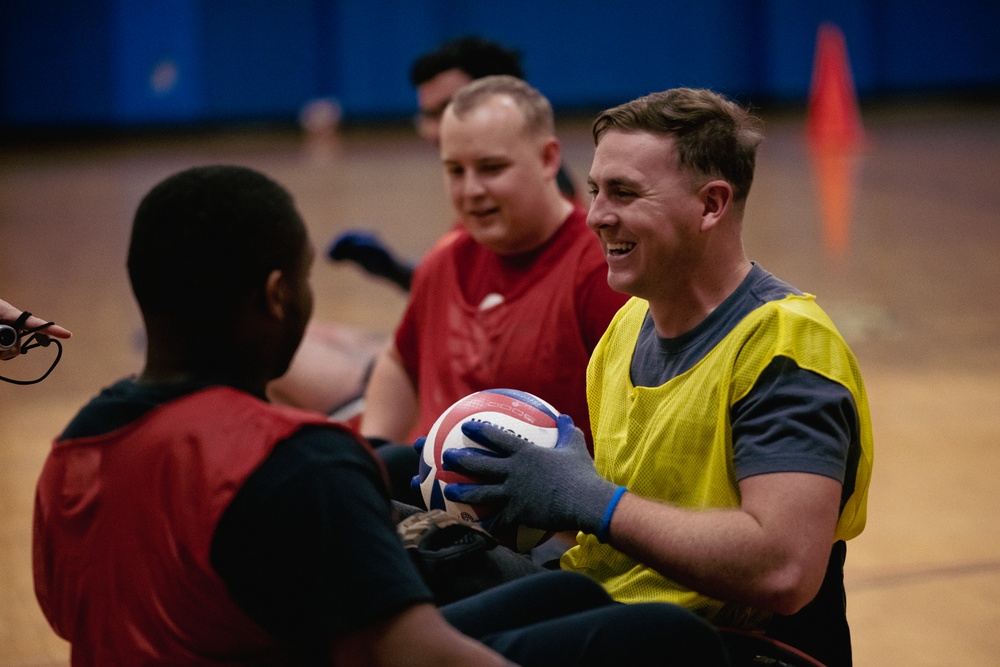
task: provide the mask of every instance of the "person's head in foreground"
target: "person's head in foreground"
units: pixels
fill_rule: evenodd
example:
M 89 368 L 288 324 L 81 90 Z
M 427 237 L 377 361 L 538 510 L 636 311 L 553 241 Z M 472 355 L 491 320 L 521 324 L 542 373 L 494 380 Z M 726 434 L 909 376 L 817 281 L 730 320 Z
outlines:
M 269 178 L 249 168 L 234 166 L 195 167 L 171 176 L 154 187 L 141 202 L 134 219 L 127 264 L 132 288 L 145 322 L 148 338 L 147 362 L 142 378 L 155 382 L 172 381 L 179 374 L 216 375 L 258 394 L 267 381 L 285 372 L 312 312 L 312 293 L 308 277 L 314 254 L 301 218 L 288 191 Z

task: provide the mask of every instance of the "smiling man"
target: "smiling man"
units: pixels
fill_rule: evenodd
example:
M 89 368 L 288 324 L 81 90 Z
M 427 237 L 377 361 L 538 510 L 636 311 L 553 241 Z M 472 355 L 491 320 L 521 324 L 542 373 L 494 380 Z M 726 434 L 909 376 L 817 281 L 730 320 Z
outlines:
M 563 422 L 557 448 L 522 447 L 517 438 L 487 425 L 465 429 L 468 436 L 507 456 L 483 456 L 471 449 L 451 451 L 445 466 L 486 482 L 479 485 L 448 485 L 444 495 L 454 501 L 498 506 L 500 524 L 525 524 L 548 530 L 579 529 L 577 544 L 562 557 L 561 567 L 591 575 L 620 602 L 667 601 L 685 606 L 717 624 L 762 633 L 814 656 L 830 667 L 852 664 L 842 576 L 847 542 L 864 530 L 873 448 L 868 405 L 856 358 L 814 298 L 788 285 L 748 259 L 740 236 L 761 133 L 759 120 L 737 104 L 708 90 L 675 89 L 643 97 L 599 114 L 594 124 L 595 155 L 588 180 L 593 198 L 587 221 L 604 247 L 610 286 L 634 297 L 618 312 L 591 358 L 587 381 L 595 461 L 587 457 L 582 433 Z
M 477 390 L 499 387 L 515 388 L 539 395 L 586 427 L 585 371 L 589 355 L 625 297 L 609 289 L 600 245 L 585 225 L 586 214 L 561 194 L 556 182 L 561 153 L 550 104 L 537 90 L 513 76 L 490 76 L 472 82 L 457 93 L 442 117 L 440 150 L 446 185 L 460 224 L 435 245 L 418 267 L 409 304 L 396 333 L 393 347 L 378 360 L 369 384 L 361 430 L 368 436 L 402 443 L 427 432 L 438 416 L 455 401 Z
M 474 80 L 488 76 L 505 75 L 525 79 L 519 52 L 492 41 L 476 36 L 465 36 L 447 42 L 421 55 L 413 62 L 410 72 L 410 81 L 416 92 L 418 111 L 415 121 L 418 134 L 436 147 L 440 145 L 441 123 L 445 109 L 457 91 Z M 410 289 L 414 264 L 400 258 L 374 234 L 364 231 L 350 230 L 339 235 L 329 249 L 329 258 L 335 261 L 353 261 L 370 274 L 388 279 L 406 291 Z M 557 176 L 557 182 L 565 197 L 577 200 L 577 186 L 565 167 L 561 166 Z

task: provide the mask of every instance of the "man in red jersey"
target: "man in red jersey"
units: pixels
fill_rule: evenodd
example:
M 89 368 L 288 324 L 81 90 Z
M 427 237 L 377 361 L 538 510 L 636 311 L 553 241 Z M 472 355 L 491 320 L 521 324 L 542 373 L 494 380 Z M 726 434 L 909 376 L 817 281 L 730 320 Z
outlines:
M 586 213 L 563 196 L 555 180 L 560 166 L 560 143 L 555 136 L 552 109 L 545 97 L 519 78 L 492 75 L 473 81 L 455 95 L 442 117 L 440 151 L 447 187 L 460 225 L 440 240 L 422 261 L 415 276 L 410 303 L 396 332 L 393 347 L 379 358 L 370 380 L 361 430 L 371 437 L 402 443 L 426 433 L 438 416 L 457 399 L 484 388 L 506 387 L 531 392 L 571 416 L 586 432 L 588 421 L 585 393 L 585 372 L 590 353 L 626 297 L 608 288 L 605 262 L 598 243 L 586 226 Z
M 365 388 L 372 361 L 377 354 L 376 343 L 381 347 L 382 338 L 336 325 L 314 323 L 307 332 L 288 373 L 268 386 L 272 399 L 292 405 L 322 410 L 338 417 L 346 415 L 358 421 L 365 402 L 359 399 Z M 467 36 L 449 41 L 421 55 L 412 63 L 410 81 L 415 90 L 418 109 L 415 125 L 420 136 L 435 147 L 439 147 L 441 121 L 445 108 L 457 91 L 472 81 L 486 76 L 503 75 L 525 78 L 520 53 L 495 42 L 475 36 Z M 406 291 L 410 290 L 416 263 L 397 256 L 373 231 L 350 230 L 340 234 L 330 245 L 327 255 L 332 261 L 352 261 L 369 274 L 386 279 Z M 569 200 L 579 201 L 577 189 L 564 164 L 555 175 L 561 191 Z
M 475 79 L 495 75 L 507 75 L 525 79 L 520 52 L 497 43 L 477 36 L 466 36 L 449 41 L 430 51 L 424 53 L 413 62 L 410 71 L 410 81 L 416 92 L 418 111 L 415 121 L 418 134 L 435 147 L 439 147 L 441 122 L 445 108 L 457 91 Z M 353 261 L 370 274 L 384 278 L 409 291 L 415 263 L 398 258 L 373 232 L 353 230 L 338 235 L 329 249 L 329 258 L 335 261 Z M 577 189 L 564 164 L 557 174 L 557 184 L 568 199 L 577 199 Z
M 129 251 L 128 270 L 149 338 L 143 371 L 106 389 L 79 412 L 54 444 L 38 483 L 34 532 L 34 571 L 37 597 L 53 629 L 70 642 L 73 665 L 400 664 L 398 656 L 412 652 L 434 665 L 433 652 L 452 664 L 507 664 L 503 657 L 457 632 L 440 614 L 397 539 L 378 464 L 359 436 L 317 414 L 272 406 L 264 400 L 265 384 L 286 369 L 312 311 L 309 275 L 313 254 L 304 226 L 288 194 L 272 180 L 247 168 L 222 166 L 191 169 L 166 179 L 145 197 L 136 214 Z M 328 506 L 346 494 L 352 502 Z

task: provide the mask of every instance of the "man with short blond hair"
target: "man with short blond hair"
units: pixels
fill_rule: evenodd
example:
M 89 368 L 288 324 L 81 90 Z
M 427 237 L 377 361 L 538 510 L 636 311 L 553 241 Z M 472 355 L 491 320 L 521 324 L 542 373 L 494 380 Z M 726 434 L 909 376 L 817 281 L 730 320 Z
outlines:
M 586 228 L 584 212 L 560 194 L 556 181 L 561 153 L 548 100 L 524 81 L 511 76 L 492 76 L 475 80 L 455 94 L 442 119 L 440 151 L 447 189 L 458 217 L 458 227 L 438 242 L 418 268 L 409 305 L 396 332 L 393 348 L 380 358 L 371 377 L 361 429 L 368 436 L 404 443 L 427 432 L 438 416 L 455 401 L 477 390 L 507 386 L 536 394 L 585 426 L 588 420 L 583 379 L 589 355 L 625 297 L 610 290 L 605 279 L 606 266 L 598 243 Z

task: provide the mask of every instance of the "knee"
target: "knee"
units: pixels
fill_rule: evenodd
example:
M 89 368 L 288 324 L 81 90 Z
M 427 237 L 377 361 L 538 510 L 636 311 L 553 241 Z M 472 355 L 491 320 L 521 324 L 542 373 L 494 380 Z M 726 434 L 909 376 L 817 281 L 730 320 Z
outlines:
M 671 665 L 726 666 L 730 664 L 727 650 L 716 628 L 689 610 L 676 605 L 664 603 L 638 603 L 623 605 L 625 610 L 619 620 L 619 631 L 629 635 L 629 643 L 639 646 L 652 647 L 663 656 L 671 656 Z
M 547 599 L 560 600 L 568 608 L 581 611 L 614 603 L 612 599 L 602 586 L 591 578 L 579 573 L 561 570 L 545 571 L 534 576 L 528 585 L 537 586 L 537 594 Z

